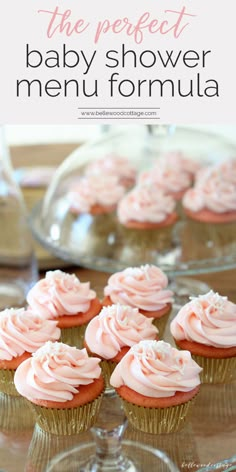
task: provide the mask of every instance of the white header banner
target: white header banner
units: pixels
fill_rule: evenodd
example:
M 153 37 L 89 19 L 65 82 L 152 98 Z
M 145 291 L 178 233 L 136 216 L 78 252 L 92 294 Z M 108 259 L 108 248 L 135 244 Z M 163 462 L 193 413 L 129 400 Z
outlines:
M 1 79 L 0 96 L 1 104 L 0 119 L 2 123 L 17 124 L 52 124 L 127 123 L 135 121 L 154 124 L 169 123 L 235 123 L 236 72 L 234 47 L 235 41 L 235 0 L 225 2 L 212 0 L 121 0 L 114 2 L 107 0 L 88 0 L 84 2 L 76 0 L 6 0 L 1 7 L 0 31 L 1 37 Z

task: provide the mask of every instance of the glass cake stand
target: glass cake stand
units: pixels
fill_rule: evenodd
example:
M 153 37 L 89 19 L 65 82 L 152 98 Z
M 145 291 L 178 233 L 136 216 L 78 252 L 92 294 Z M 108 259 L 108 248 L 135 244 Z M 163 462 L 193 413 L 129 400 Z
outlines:
M 219 224 L 215 225 L 190 221 L 180 211 L 180 216 L 173 228 L 167 244 L 161 239 L 148 242 L 137 237 L 130 240 L 120 230 L 120 226 L 115 216 L 101 215 L 95 217 L 88 213 L 77 215 L 72 214 L 69 210 L 66 196 L 71 184 L 83 174 L 88 164 L 95 160 L 111 154 L 128 157 L 131 164 L 139 171 L 150 167 L 164 152 L 179 151 L 191 159 L 204 163 L 210 163 L 234 157 L 236 153 L 236 146 L 221 136 L 207 132 L 187 129 L 181 127 L 166 133 L 158 133 L 128 127 L 126 132 L 118 133 L 113 129 L 100 138 L 77 149 L 64 161 L 55 174 L 44 199 L 33 209 L 30 219 L 30 224 L 35 238 L 47 249 L 58 257 L 75 265 L 92 269 L 97 271 L 114 272 L 122 270 L 128 266 L 136 266 L 147 263 L 157 265 L 166 273 L 170 280 L 174 280 L 181 275 L 180 285 L 183 290 L 187 282 L 187 291 L 194 291 L 194 282 L 187 280 L 185 276 L 194 275 L 236 268 L 236 223 Z M 206 291 L 203 285 L 200 291 Z M 199 285 L 195 291 L 199 293 Z

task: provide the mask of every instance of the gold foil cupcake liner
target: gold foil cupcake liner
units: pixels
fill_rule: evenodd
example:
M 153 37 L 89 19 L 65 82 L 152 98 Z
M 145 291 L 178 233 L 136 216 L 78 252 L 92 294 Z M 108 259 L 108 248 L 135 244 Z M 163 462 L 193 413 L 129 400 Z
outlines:
M 210 358 L 192 354 L 192 358 L 203 368 L 203 370 L 200 375 L 201 381 L 203 383 L 224 383 L 229 382 L 236 378 L 236 357 L 226 358 Z
M 102 393 L 101 395 L 91 402 L 81 406 L 72 408 L 63 408 L 59 409 L 55 408 L 48 408 L 29 402 L 28 402 L 34 413 L 35 419 L 40 428 L 48 433 L 60 435 L 69 435 L 81 433 L 89 429 L 95 423 L 100 407 L 103 395 Z
M 14 384 L 14 380 L 15 370 L 13 369 L 0 369 L 0 392 L 8 394 L 8 395 L 19 396 L 19 394 L 16 389 Z
M 61 328 L 61 342 L 62 342 L 73 347 L 75 346 L 77 348 L 82 349 L 84 346 L 84 336 L 87 325 L 87 323 L 84 324 L 79 326 L 78 326 L 67 328 Z
M 124 410 L 128 420 L 133 427 L 143 432 L 153 434 L 172 433 L 180 430 L 184 425 L 186 417 L 195 401 L 195 396 L 194 398 L 184 403 L 179 405 L 162 408 L 151 408 L 139 406 L 131 403 L 121 398 Z
M 0 430 L 4 432 L 18 432 L 32 429 L 35 423 L 34 418 L 32 412 L 29 407 L 27 402 L 24 397 L 19 396 L 15 396 L 4 393 L 0 393 Z

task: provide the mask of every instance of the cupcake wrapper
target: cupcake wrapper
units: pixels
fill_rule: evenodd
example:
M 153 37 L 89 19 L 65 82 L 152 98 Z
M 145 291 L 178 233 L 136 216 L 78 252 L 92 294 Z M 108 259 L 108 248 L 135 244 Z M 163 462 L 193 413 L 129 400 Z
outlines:
M 124 410 L 128 420 L 133 427 L 141 431 L 152 434 L 172 433 L 178 431 L 184 424 L 187 415 L 189 411 L 195 400 L 195 396 L 194 398 L 182 404 L 165 408 L 151 408 L 139 406 L 128 402 L 121 398 L 123 405 Z
M 74 346 L 80 349 L 81 349 L 85 346 L 83 344 L 84 340 L 84 336 L 87 325 L 87 323 L 86 323 L 82 325 L 69 328 L 61 328 L 61 342 L 62 342 L 71 346 L 74 347 Z
M 35 423 L 32 413 L 26 401 L 23 397 L 10 395 L 4 393 L 0 393 L 0 430 L 4 432 L 18 432 L 32 429 Z
M 63 435 L 68 435 L 77 434 L 87 430 L 93 425 L 96 420 L 100 407 L 103 395 L 102 394 L 91 402 L 85 405 L 73 408 L 64 408 L 59 409 L 53 408 L 48 408 L 29 402 L 28 402 L 34 413 L 35 419 L 41 429 L 52 434 Z
M 13 369 L 0 369 L 0 392 L 8 394 L 8 395 L 19 396 L 19 394 L 16 389 L 14 384 L 14 380 L 15 370 Z
M 165 329 L 169 318 L 170 312 L 167 313 L 159 318 L 154 318 L 152 322 L 152 324 L 153 324 L 157 327 L 159 331 L 158 336 L 158 338 L 162 339 L 164 335 Z
M 200 375 L 202 383 L 224 383 L 232 381 L 235 377 L 236 367 L 236 357 L 226 358 L 209 358 L 197 355 L 192 355 L 192 357 L 203 369 Z

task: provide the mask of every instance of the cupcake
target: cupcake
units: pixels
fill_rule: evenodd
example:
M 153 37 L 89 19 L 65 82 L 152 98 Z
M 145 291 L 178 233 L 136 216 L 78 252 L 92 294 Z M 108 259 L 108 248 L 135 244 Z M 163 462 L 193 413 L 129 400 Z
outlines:
M 145 266 L 127 268 L 123 271 L 112 274 L 109 278 L 106 286 L 104 292 L 105 297 L 103 301 L 103 306 L 118 304 L 127 305 L 138 309 L 139 312 L 150 318 L 154 318 L 153 322 L 159 331 L 159 336 L 162 337 L 172 307 L 173 299 L 173 292 L 168 289 L 168 278 L 159 268 L 153 265 L 143 265 Z
M 186 155 L 180 151 L 170 151 L 161 155 L 159 159 L 156 163 L 155 168 L 162 166 L 166 166 L 170 167 L 179 173 L 181 172 L 188 175 L 192 182 L 196 175 L 202 167 L 201 164 L 194 159 Z
M 117 176 L 99 175 L 101 176 L 92 175 L 81 177 L 78 181 L 68 192 L 66 198 L 70 205 L 70 211 L 76 215 L 80 214 L 101 215 L 112 213 L 116 208 L 118 202 L 123 195 L 125 190 L 123 186 L 119 182 Z
M 61 330 L 61 340 L 66 343 L 78 347 L 82 347 L 84 333 L 87 323 L 100 311 L 101 305 L 99 300 L 96 295 L 95 291 L 91 290 L 89 282 L 83 283 L 73 274 L 68 274 L 58 270 L 47 272 L 45 278 L 37 282 L 32 289 L 28 292 L 27 299 L 29 306 L 34 312 L 39 313 L 42 317 L 56 320 Z
M 144 339 L 157 339 L 158 333 L 158 329 L 152 324 L 153 318 L 149 318 L 139 313 L 138 309 L 123 305 L 117 304 L 112 306 L 103 307 L 100 313 L 89 322 L 85 332 L 85 346 L 90 353 L 102 359 L 101 364 L 107 387 L 109 387 L 109 380 L 112 372 L 117 364 L 133 345 Z
M 44 319 L 38 314 L 27 309 L 17 309 L 11 308 L 0 312 L 0 391 L 14 396 L 19 394 L 15 389 L 13 380 L 16 368 L 26 359 L 31 357 L 31 354 L 34 352 L 48 340 L 55 341 L 60 338 L 60 330 L 57 326 L 57 321 Z
M 97 176 L 95 177 L 112 176 L 118 178 L 119 183 L 126 188 L 132 187 L 135 183 L 136 179 L 136 170 L 134 166 L 130 163 L 129 159 L 114 154 L 110 154 L 103 158 L 94 161 L 86 167 L 85 172 L 85 176 Z
M 135 253 L 135 257 L 139 256 L 143 260 L 147 260 L 146 256 L 146 252 L 151 250 L 162 251 L 172 246 L 172 230 L 174 223 L 179 219 L 175 210 L 176 205 L 174 200 L 170 195 L 166 195 L 163 191 L 156 188 L 155 185 L 149 185 L 143 184 L 135 187 L 122 198 L 118 204 L 117 211 L 118 220 L 121 226 L 120 230 L 124 240 L 124 245 L 129 245 L 133 247 L 137 246 Z
M 37 422 L 41 429 L 50 433 L 64 435 L 77 434 L 90 428 L 95 421 L 98 413 L 102 397 L 104 386 L 104 381 L 101 375 L 101 369 L 99 365 L 100 359 L 88 356 L 86 349 L 80 350 L 62 343 L 54 342 L 47 342 L 28 359 L 21 363 L 16 371 L 14 380 L 17 392 L 29 401 Z
M 207 171 L 202 179 L 198 179 L 197 184 L 186 192 L 183 198 L 183 207 L 185 212 L 188 217 L 194 220 L 207 223 L 228 223 L 236 221 L 236 185 L 230 181 L 223 178 L 222 174 L 217 172 L 217 173 Z
M 235 377 L 236 361 L 236 305 L 228 300 L 227 297 L 223 297 L 211 291 L 206 294 L 192 299 L 185 305 L 180 310 L 171 323 L 170 329 L 177 346 L 181 349 L 187 349 L 191 352 L 194 359 L 203 367 L 202 378 L 202 383 L 223 383 L 229 381 Z
M 160 190 L 166 194 L 171 195 L 175 201 L 179 201 L 192 184 L 192 176 L 186 171 L 184 169 L 174 165 L 173 162 L 169 162 L 163 158 L 164 159 L 158 159 L 155 164 L 152 168 L 141 172 L 138 179 L 138 184 L 154 185 L 156 189 Z
M 119 363 L 111 375 L 110 383 L 116 390 L 122 401 L 124 410 L 127 416 L 128 420 L 134 428 L 151 434 L 170 433 L 179 430 L 183 424 L 190 407 L 195 397 L 199 390 L 200 381 L 199 376 L 201 369 L 196 362 L 192 359 L 189 351 L 179 351 L 163 341 L 142 341 L 132 347 Z

